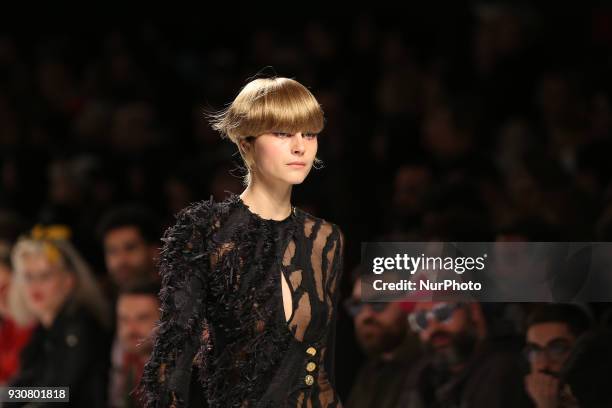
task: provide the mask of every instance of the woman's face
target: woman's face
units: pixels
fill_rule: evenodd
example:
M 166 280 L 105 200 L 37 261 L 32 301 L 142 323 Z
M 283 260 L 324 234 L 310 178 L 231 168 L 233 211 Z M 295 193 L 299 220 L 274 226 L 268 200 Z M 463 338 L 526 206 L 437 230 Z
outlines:
M 52 263 L 42 254 L 32 254 L 24 259 L 23 265 L 24 269 L 25 289 L 25 294 L 27 303 L 31 310 L 37 317 L 46 316 L 57 313 L 71 291 L 74 283 L 74 279 L 72 275 L 64 270 L 56 264 Z
M 310 171 L 317 152 L 317 135 L 313 133 L 285 133 L 277 132 L 263 134 L 255 138 L 253 145 L 253 159 L 256 173 L 256 177 L 262 177 L 269 181 L 280 181 L 289 184 L 298 184 L 302 183 Z

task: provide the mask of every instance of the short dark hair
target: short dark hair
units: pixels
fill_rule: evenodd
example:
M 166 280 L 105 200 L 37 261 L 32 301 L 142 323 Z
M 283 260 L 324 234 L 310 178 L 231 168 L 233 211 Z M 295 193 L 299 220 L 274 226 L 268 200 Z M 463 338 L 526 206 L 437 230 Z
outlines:
M 97 230 L 98 239 L 102 242 L 107 233 L 115 229 L 125 227 L 136 227 L 145 241 L 150 244 L 154 244 L 159 242 L 161 235 L 161 224 L 158 216 L 150 209 L 140 204 L 132 203 L 120 206 L 112 209 L 105 214 L 98 225 Z
M 159 283 L 152 281 L 145 281 L 147 282 L 142 282 L 121 288 L 119 291 L 119 296 L 124 295 L 149 295 L 158 298 L 161 287 Z
M 566 303 L 556 303 L 554 304 L 546 304 L 538 306 L 531 312 L 527 318 L 527 328 L 540 323 L 563 323 L 567 325 L 571 333 L 577 337 L 591 328 L 592 324 L 592 319 L 587 312 L 577 305 Z

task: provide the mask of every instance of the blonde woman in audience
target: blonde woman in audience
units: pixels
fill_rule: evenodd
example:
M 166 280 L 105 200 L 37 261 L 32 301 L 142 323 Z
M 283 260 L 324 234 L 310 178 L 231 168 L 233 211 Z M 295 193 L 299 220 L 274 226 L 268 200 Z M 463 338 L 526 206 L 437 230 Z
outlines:
M 70 230 L 63 226 L 36 226 L 30 235 L 19 238 L 12 252 L 12 260 L 15 271 L 9 299 L 10 308 L 15 319 L 22 324 L 33 322 L 38 324 L 29 343 L 21 353 L 20 370 L 17 376 L 10 382 L 10 386 L 68 386 L 70 391 L 70 401 L 67 406 L 89 407 L 106 406 L 105 400 L 109 361 L 110 328 L 110 315 L 108 307 L 88 265 L 69 241 Z

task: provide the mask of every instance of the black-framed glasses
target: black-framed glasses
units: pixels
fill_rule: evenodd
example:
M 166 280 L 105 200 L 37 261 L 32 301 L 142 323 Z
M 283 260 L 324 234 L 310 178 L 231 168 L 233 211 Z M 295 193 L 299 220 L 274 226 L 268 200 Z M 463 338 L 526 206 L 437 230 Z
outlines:
M 561 363 L 567 356 L 571 350 L 572 346 L 568 340 L 560 338 L 558 338 L 551 341 L 544 347 L 534 343 L 527 343 L 523 351 L 525 358 L 532 363 L 545 356 L 551 362 Z
M 412 330 L 418 332 L 426 330 L 429 325 L 429 321 L 433 319 L 440 323 L 445 323 L 451 318 L 455 310 L 462 306 L 462 303 L 450 303 L 442 302 L 444 303 L 439 303 L 433 306 L 431 310 L 426 311 L 422 310 L 410 313 L 408 316 L 408 321 Z
M 388 306 L 390 302 L 363 302 L 360 300 L 351 298 L 347 298 L 343 304 L 345 309 L 350 316 L 354 317 L 358 315 L 362 310 L 365 305 L 369 305 L 369 306 L 375 313 L 379 313 L 385 310 Z

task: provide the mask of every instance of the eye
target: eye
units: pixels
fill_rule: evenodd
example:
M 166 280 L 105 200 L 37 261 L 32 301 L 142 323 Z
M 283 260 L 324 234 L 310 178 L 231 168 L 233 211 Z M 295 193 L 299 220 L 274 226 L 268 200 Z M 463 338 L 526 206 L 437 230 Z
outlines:
M 277 137 L 284 138 L 289 137 L 290 135 L 289 133 L 283 132 L 274 132 L 273 134 Z
M 303 136 L 308 139 L 315 139 L 317 138 L 317 134 L 315 133 L 304 133 Z

